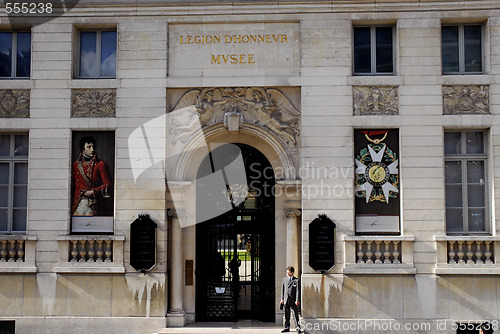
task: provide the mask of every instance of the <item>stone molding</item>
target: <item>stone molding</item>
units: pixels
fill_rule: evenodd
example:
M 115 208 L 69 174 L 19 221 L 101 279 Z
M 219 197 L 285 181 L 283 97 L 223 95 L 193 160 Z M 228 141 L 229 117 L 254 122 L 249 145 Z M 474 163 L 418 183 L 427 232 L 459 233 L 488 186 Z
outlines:
M 116 117 L 116 89 L 72 89 L 72 110 L 71 117 Z
M 399 114 L 398 104 L 399 106 L 398 91 L 398 86 L 353 86 L 353 101 L 354 115 L 395 115 Z
M 25 90 L 17 89 L 13 90 L 9 89 L 0 90 L 0 117 L 5 118 L 30 118 L 30 90 Z
M 275 88 L 247 87 L 229 87 L 221 88 L 211 87 L 213 88 L 194 89 L 187 91 L 179 100 L 171 112 L 186 108 L 195 108 L 199 121 L 202 129 L 222 122 L 231 131 L 238 131 L 241 124 L 251 124 L 270 130 L 283 142 L 291 146 L 295 146 L 300 132 L 300 112 L 280 90 Z M 185 121 L 185 114 L 171 115 L 170 133 L 174 135 L 175 141 L 186 142 L 193 136 L 197 129 L 197 119 Z M 234 122 L 228 122 L 230 118 L 234 118 Z
M 443 103 L 443 114 L 446 115 L 469 114 L 490 114 L 489 107 L 489 85 L 442 85 Z

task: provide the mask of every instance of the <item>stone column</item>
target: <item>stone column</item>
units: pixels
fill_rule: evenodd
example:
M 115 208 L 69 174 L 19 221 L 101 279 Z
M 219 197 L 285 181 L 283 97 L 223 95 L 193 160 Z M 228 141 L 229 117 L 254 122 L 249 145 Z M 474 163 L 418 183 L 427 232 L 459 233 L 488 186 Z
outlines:
M 183 327 L 186 323 L 185 313 L 183 309 L 183 290 L 184 286 L 183 281 L 183 269 L 182 238 L 182 230 L 176 210 L 169 210 L 167 215 L 171 217 L 171 239 L 170 258 L 171 264 L 170 281 L 170 308 L 167 314 L 167 327 Z
M 286 223 L 287 231 L 287 236 L 286 240 L 287 244 L 286 251 L 286 256 L 287 266 L 294 266 L 296 275 L 299 275 L 300 271 L 299 246 L 301 240 L 299 232 L 299 228 L 298 217 L 300 217 L 301 213 L 299 210 L 295 209 L 296 210 L 289 210 L 286 212 L 287 218 L 287 225 Z

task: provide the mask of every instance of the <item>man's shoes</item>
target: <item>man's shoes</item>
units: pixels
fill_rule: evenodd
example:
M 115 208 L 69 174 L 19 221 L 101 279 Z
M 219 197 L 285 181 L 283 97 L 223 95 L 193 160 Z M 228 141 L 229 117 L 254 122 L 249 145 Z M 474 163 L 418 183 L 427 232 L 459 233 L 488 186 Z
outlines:
M 286 328 L 282 330 L 281 333 L 291 332 L 290 331 L 290 329 L 288 328 Z
M 297 329 L 297 333 L 302 333 L 304 332 L 300 329 Z

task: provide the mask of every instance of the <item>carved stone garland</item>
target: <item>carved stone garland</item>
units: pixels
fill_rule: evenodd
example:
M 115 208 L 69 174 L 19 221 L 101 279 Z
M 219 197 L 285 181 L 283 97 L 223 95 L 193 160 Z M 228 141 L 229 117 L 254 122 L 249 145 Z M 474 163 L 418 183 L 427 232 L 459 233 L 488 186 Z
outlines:
M 115 117 L 116 113 L 116 89 L 72 89 L 72 117 Z
M 238 131 L 240 124 L 252 124 L 266 128 L 276 134 L 279 139 L 291 146 L 295 146 L 300 132 L 300 112 L 280 90 L 273 88 L 239 87 L 235 88 L 209 88 L 189 90 L 182 96 L 171 112 L 180 110 L 184 108 L 196 108 L 195 118 L 197 114 L 201 129 L 214 124 L 223 123 L 231 131 Z M 197 129 L 195 119 L 185 119 L 185 114 L 180 113 L 170 118 L 170 133 L 174 135 L 175 140 L 184 143 L 190 138 Z
M 443 101 L 443 114 L 447 115 L 464 114 L 489 114 L 489 86 L 485 85 L 451 85 L 442 87 Z
M 353 97 L 354 115 L 395 115 L 399 113 L 398 108 L 399 101 L 398 100 L 398 87 L 392 86 L 353 86 Z
M 0 90 L 0 117 L 5 118 L 30 118 L 30 90 L 12 90 L 8 89 L 6 90 Z

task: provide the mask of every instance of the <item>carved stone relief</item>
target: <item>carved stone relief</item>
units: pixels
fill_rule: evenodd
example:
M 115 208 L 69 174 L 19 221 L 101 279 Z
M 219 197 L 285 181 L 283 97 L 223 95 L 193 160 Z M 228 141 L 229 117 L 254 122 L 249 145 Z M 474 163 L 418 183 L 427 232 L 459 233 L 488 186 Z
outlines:
M 72 89 L 72 117 L 115 117 L 116 113 L 116 89 Z
M 175 134 L 175 140 L 185 143 L 192 135 L 195 130 L 196 120 L 204 128 L 214 124 L 223 123 L 231 131 L 236 131 L 246 123 L 256 125 L 270 130 L 282 141 L 291 146 L 295 146 L 300 132 L 300 112 L 292 103 L 279 89 L 273 88 L 247 87 L 239 87 L 235 88 L 211 88 L 195 89 L 185 92 L 170 112 L 178 111 L 184 108 L 190 109 L 194 108 L 196 112 L 192 113 L 194 119 L 185 119 L 186 113 L 180 113 L 176 116 L 170 118 L 170 132 Z
M 6 90 L 0 90 L 0 117 L 5 118 L 30 118 L 30 90 L 12 90 L 8 89 Z
M 442 87 L 443 101 L 443 114 L 447 115 L 460 114 L 489 114 L 489 86 L 485 85 L 451 85 Z
M 398 98 L 398 87 L 394 86 L 353 86 L 353 97 L 354 115 L 395 115 L 399 113 L 398 106 L 399 103 Z

